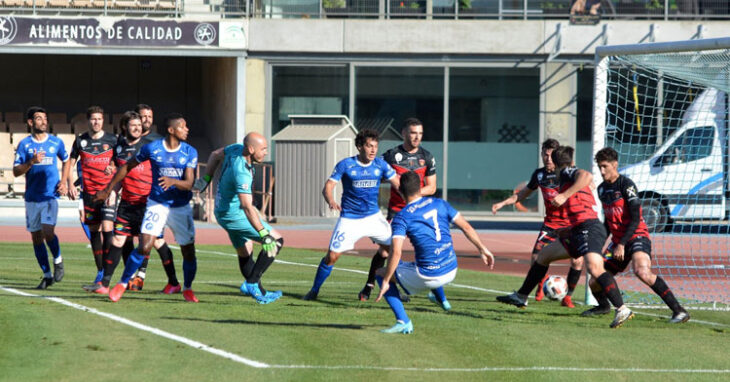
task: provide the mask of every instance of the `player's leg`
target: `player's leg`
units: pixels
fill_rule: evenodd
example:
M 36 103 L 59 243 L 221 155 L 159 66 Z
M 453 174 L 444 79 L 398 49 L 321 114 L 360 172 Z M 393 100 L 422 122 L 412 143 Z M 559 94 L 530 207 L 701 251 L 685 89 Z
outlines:
M 384 297 L 394 314 L 396 319 L 396 324 L 388 329 L 381 330 L 381 332 L 390 334 L 397 333 L 410 334 L 413 330 L 413 325 L 406 312 L 397 289 L 396 280 L 391 280 L 389 284 L 389 288 Z M 396 271 L 396 275 L 400 274 L 403 277 L 417 278 L 417 273 L 414 263 L 401 263 Z M 376 280 L 382 289 L 383 277 L 387 268 L 381 268 L 376 271 Z
M 354 243 L 368 233 L 363 231 L 368 229 L 362 223 L 363 219 L 351 219 L 340 217 L 333 230 L 328 251 L 319 264 L 315 276 L 312 288 L 303 298 L 305 300 L 315 300 L 323 283 L 324 283 L 331 273 L 335 264 L 343 252 L 350 250 L 354 248 Z
M 688 321 L 690 317 L 687 312 L 679 303 L 671 290 L 662 278 L 654 274 L 651 270 L 651 259 L 649 254 L 644 251 L 638 251 L 633 253 L 633 269 L 634 273 L 641 281 L 652 289 L 665 303 L 672 311 L 673 315 L 669 322 L 674 323 L 682 323 Z
M 258 253 L 256 261 L 251 272 L 250 277 L 246 280 L 247 290 L 251 296 L 255 298 L 259 303 L 266 304 L 273 302 L 280 298 L 283 292 L 279 291 L 267 291 L 261 289 L 261 279 L 263 275 L 273 263 L 280 250 L 283 248 L 284 241 L 280 233 L 269 226 L 265 221 L 261 222 L 274 238 L 276 241 L 276 246 L 274 250 L 269 252 L 262 250 Z
M 527 298 L 532 291 L 546 275 L 548 270 L 549 264 L 555 261 L 570 257 L 564 246 L 559 241 L 555 241 L 543 247 L 540 251 L 536 260 L 530 267 L 521 287 L 515 292 L 511 294 L 497 297 L 498 301 L 516 306 L 522 308 L 527 307 Z
M 43 274 L 41 282 L 35 289 L 45 289 L 54 283 L 50 267 L 47 250 L 44 242 L 44 238 L 41 221 L 42 202 L 31 202 L 25 201 L 26 215 L 26 228 L 31 234 L 32 242 L 35 256 L 38 264 Z
M 58 203 L 56 199 L 52 199 L 44 202 L 44 207 L 41 212 L 41 224 L 44 240 L 50 251 L 53 258 L 53 274 L 54 282 L 61 282 L 64 276 L 64 266 L 61 254 L 60 244 L 57 236 L 55 233 L 55 226 L 57 222 L 58 210 Z
M 531 266 L 537 259 L 538 255 L 543 248 L 548 245 L 557 240 L 557 231 L 549 228 L 543 225 L 533 247 L 531 258 Z M 547 271 L 545 276 L 541 279 L 537 286 L 535 294 L 535 301 L 540 301 L 544 299 L 543 283 L 547 280 L 548 276 Z
M 85 222 L 89 228 L 91 249 L 93 254 L 97 272 L 93 284 L 100 282 L 103 276 L 103 245 L 101 228 L 102 214 L 102 208 L 103 202 L 93 202 L 93 197 L 87 193 L 83 193 Z
M 366 283 L 362 290 L 358 293 L 358 299 L 361 301 L 367 301 L 370 297 L 371 292 L 374 287 L 375 279 L 376 275 L 376 271 L 384 266 L 387 258 L 387 252 L 384 252 L 379 248 L 373 256 L 371 262 Z
M 175 266 L 174 264 L 173 253 L 163 238 L 162 239 L 162 234 L 155 240 L 154 244 L 159 256 L 168 281 L 165 287 L 163 288 L 162 293 L 167 294 L 179 293 L 181 291 L 181 287 L 176 275 Z
M 90 230 L 88 226 L 85 221 L 85 216 L 83 200 L 83 194 L 82 192 L 79 196 L 78 204 L 79 220 L 82 228 L 86 236 L 89 241 L 91 240 L 91 235 Z
M 577 258 L 571 258 L 569 272 L 568 270 L 567 281 L 568 289 L 566 295 L 561 302 L 561 305 L 570 308 L 574 308 L 575 306 L 572 301 L 572 295 L 580 279 L 581 274 L 583 267 L 583 257 Z
M 116 216 L 116 205 L 105 205 L 101 208 L 102 218 L 101 224 L 102 238 L 102 258 L 107 257 L 113 242 L 114 238 L 114 223 Z M 103 267 L 103 261 L 102 264 Z
M 599 304 L 581 313 L 581 315 L 586 317 L 591 316 L 609 314 L 611 306 L 609 301 L 602 289 L 598 283 L 595 278 L 591 278 L 589 283 L 589 287 L 593 295 Z
M 166 223 L 173 233 L 176 241 L 180 246 L 183 259 L 183 296 L 186 301 L 191 302 L 199 302 L 192 289 L 192 284 L 197 273 L 197 261 L 194 242 L 195 240 L 195 228 L 193 219 L 192 208 L 189 204 L 185 206 L 170 208 Z
M 110 299 L 115 302 L 119 300 L 127 289 L 128 283 L 143 261 L 144 257 L 150 254 L 156 234 L 142 233 L 141 238 L 141 242 L 139 246 L 133 250 L 125 264 L 123 272 L 119 282 L 109 292 Z
M 107 253 L 103 257 L 103 276 L 100 282 L 90 285 L 82 286 L 86 291 L 99 294 L 106 295 L 109 293 L 109 287 L 113 274 L 121 259 L 122 255 L 122 248 L 131 237 L 124 234 L 125 231 L 121 229 L 115 229 L 115 233 L 117 233 L 112 240 L 111 247 Z

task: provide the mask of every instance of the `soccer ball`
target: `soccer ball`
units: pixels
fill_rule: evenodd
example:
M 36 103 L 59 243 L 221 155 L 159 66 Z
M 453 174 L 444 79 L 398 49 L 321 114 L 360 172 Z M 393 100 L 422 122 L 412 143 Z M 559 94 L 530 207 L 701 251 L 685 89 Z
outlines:
M 566 280 L 562 277 L 553 275 L 548 278 L 543 285 L 543 290 L 545 294 L 549 299 L 554 300 L 562 300 L 566 296 L 568 287 Z

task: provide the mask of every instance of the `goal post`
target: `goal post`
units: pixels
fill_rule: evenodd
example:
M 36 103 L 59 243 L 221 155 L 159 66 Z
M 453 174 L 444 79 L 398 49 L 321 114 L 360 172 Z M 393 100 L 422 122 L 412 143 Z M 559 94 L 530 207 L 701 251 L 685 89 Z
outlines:
M 728 177 L 728 94 L 730 90 L 730 38 L 605 46 L 596 48 L 594 91 L 592 156 L 603 147 L 613 147 L 619 154 L 619 171 L 636 183 L 642 203 L 643 216 L 651 231 L 653 271 L 664 279 L 684 305 L 697 308 L 726 309 L 730 306 L 730 231 L 728 221 L 730 206 L 730 192 Z M 630 267 L 617 278 L 628 304 L 663 306 L 663 301 L 635 276 Z M 597 185 L 602 180 L 597 165 L 593 162 L 592 171 Z

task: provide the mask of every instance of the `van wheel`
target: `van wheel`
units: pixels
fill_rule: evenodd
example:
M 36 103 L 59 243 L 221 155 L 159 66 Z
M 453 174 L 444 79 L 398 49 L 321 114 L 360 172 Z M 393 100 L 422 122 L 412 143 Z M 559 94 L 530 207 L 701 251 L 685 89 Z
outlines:
M 662 232 L 669 226 L 669 214 L 667 209 L 658 199 L 646 199 L 641 201 L 642 215 L 650 233 L 656 232 L 657 233 Z

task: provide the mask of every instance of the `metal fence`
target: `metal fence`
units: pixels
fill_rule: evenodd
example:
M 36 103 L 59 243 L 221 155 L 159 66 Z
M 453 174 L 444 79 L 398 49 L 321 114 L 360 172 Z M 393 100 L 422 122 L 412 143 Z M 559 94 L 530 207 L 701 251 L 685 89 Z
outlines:
M 252 17 L 257 18 L 290 18 L 419 19 L 565 19 L 573 15 L 592 15 L 605 19 L 701 20 L 706 19 L 730 19 L 730 1 L 724 0 L 0 0 L 0 14 L 95 14 L 99 15 L 140 14 L 155 16 L 177 17 L 186 15 L 217 14 L 224 18 Z

